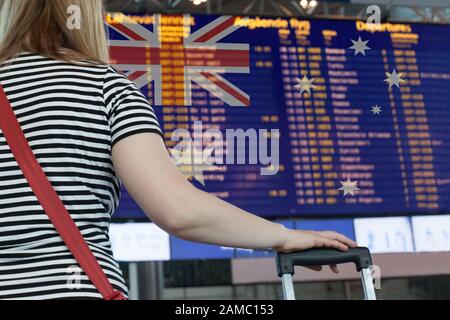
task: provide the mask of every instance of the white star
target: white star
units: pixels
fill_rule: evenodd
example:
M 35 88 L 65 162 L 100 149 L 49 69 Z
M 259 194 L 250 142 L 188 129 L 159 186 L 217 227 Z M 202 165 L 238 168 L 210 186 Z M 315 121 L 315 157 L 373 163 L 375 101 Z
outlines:
M 382 108 L 377 105 L 373 107 L 372 106 L 371 112 L 375 115 L 380 115 L 382 112 Z
M 366 53 L 364 52 L 367 50 L 371 50 L 371 48 L 367 46 L 367 44 L 369 41 L 370 40 L 364 41 L 362 40 L 360 36 L 357 41 L 353 40 L 351 40 L 353 44 L 353 46 L 349 48 L 355 50 L 354 54 L 355 56 L 359 53 L 360 53 L 365 56 Z
M 203 151 L 193 145 L 193 143 L 189 143 L 181 148 L 182 150 L 178 147 L 169 150 L 172 156 L 172 160 L 184 176 L 188 179 L 193 178 L 203 185 L 205 185 L 204 175 L 204 171 L 213 171 L 217 169 L 208 158 L 205 160 Z
M 307 93 L 311 94 L 311 89 L 317 88 L 316 87 L 316 86 L 312 84 L 314 80 L 315 79 L 308 79 L 306 75 L 301 79 L 297 78 L 297 80 L 298 84 L 293 88 L 299 89 L 301 92 L 299 93 L 303 94 L 305 92 L 309 92 Z
M 385 83 L 386 81 L 389 85 L 389 89 L 390 88 L 395 85 L 396 86 L 399 88 L 400 88 L 400 83 L 402 83 L 406 81 L 400 77 L 404 76 L 403 75 L 403 73 L 399 73 L 397 74 L 395 67 L 392 73 L 386 72 L 387 79 L 385 79 Z
M 352 196 L 354 196 L 354 192 L 360 190 L 357 186 L 358 181 L 356 181 L 352 182 L 349 177 L 347 180 L 348 181 L 341 181 L 339 182 L 343 185 L 342 186 L 339 190 L 338 188 L 339 191 L 344 191 L 344 197 L 348 195 L 349 194 Z

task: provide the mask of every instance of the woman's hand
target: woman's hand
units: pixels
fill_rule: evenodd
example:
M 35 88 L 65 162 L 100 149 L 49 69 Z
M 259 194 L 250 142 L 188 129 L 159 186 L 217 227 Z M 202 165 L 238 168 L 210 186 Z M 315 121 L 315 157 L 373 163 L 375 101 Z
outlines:
M 358 246 L 355 242 L 343 235 L 336 232 L 330 231 L 317 232 L 313 231 L 295 230 L 286 229 L 286 238 L 281 244 L 273 249 L 281 253 L 287 253 L 295 251 L 301 251 L 316 248 L 326 248 L 335 249 L 343 251 L 347 251 L 348 249 Z M 338 273 L 339 271 L 336 265 L 329 265 L 333 272 Z M 323 270 L 321 266 L 315 266 L 310 268 L 317 271 Z

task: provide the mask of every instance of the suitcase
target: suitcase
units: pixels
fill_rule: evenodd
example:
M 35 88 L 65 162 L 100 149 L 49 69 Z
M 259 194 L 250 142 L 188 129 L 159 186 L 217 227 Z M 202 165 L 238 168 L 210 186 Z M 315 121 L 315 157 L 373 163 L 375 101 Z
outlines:
M 365 300 L 376 300 L 376 296 L 375 291 L 372 274 L 372 261 L 371 254 L 368 248 L 360 247 L 352 248 L 345 252 L 331 249 L 314 249 L 297 252 L 282 254 L 278 254 L 276 260 L 277 271 L 282 280 L 283 295 L 285 300 L 295 300 L 293 277 L 295 273 L 294 266 L 311 266 L 349 263 L 351 262 L 355 264 L 357 271 L 361 273 L 362 282 L 365 298 Z

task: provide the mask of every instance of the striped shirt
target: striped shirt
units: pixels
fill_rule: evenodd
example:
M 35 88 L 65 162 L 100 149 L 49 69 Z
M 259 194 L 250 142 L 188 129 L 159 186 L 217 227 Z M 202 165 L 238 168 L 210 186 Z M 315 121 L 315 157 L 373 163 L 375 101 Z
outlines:
M 37 54 L 25 52 L 7 61 L 0 66 L 0 80 L 34 154 L 114 287 L 126 294 L 127 290 L 118 263 L 114 260 L 108 233 L 111 216 L 117 207 L 120 195 L 119 181 L 113 167 L 111 153 L 114 144 L 131 135 L 144 132 L 161 133 L 156 117 L 147 100 L 131 81 L 107 65 L 72 64 L 47 58 Z M 18 166 L 0 129 L 0 299 L 99 299 L 100 295 L 80 268 L 41 207 Z

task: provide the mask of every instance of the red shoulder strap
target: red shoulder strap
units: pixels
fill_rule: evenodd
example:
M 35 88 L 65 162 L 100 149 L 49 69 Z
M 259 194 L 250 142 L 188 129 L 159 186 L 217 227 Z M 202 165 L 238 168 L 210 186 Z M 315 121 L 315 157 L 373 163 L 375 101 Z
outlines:
M 67 210 L 51 184 L 32 151 L 4 91 L 0 84 L 0 126 L 8 144 L 18 164 L 35 195 L 64 242 L 89 278 L 105 300 L 124 300 L 125 298 L 122 293 L 114 289 L 105 274 Z

